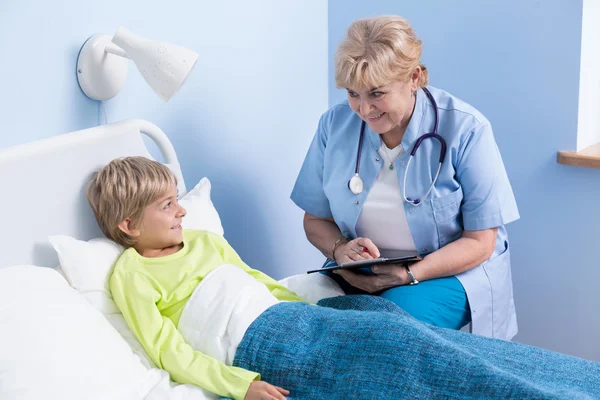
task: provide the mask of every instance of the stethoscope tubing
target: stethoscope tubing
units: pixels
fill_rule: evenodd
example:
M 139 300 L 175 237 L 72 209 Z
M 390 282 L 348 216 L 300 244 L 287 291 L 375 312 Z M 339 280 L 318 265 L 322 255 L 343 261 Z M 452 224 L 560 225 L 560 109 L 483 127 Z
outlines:
M 404 201 L 415 206 L 420 205 L 425 198 L 429 195 L 435 184 L 439 176 L 447 148 L 445 140 L 438 134 L 439 114 L 436 102 L 429 90 L 424 87 L 422 89 L 430 101 L 434 109 L 435 116 L 435 120 L 433 132 L 425 134 L 420 136 L 413 146 L 405 171 L 402 190 L 402 194 Z M 429 188 L 421 198 L 413 199 L 406 197 L 406 182 L 409 168 L 414 157 L 419 147 L 424 140 L 429 138 L 434 138 L 439 141 L 441 146 L 439 158 L 439 165 L 435 176 Z M 359 173 L 360 169 L 360 161 L 364 139 L 364 134 L 366 123 L 363 119 L 361 124 L 358 149 L 356 158 L 355 171 L 354 175 L 348 183 L 349 189 L 357 195 L 363 192 L 363 183 Z

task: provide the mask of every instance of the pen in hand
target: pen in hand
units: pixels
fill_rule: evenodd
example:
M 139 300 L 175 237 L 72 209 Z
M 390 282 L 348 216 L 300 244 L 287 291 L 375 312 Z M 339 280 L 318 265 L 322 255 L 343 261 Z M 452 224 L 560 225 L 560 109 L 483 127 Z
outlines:
M 377 258 L 377 256 L 374 256 L 376 255 L 370 253 L 368 248 L 365 246 L 361 246 L 361 251 L 364 255 L 365 252 L 368 256 L 371 256 L 371 258 Z

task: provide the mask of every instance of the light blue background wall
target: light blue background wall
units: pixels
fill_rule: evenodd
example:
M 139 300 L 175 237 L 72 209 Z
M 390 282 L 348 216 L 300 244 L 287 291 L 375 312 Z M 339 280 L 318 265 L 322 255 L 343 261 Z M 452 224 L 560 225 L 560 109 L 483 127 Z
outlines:
M 99 104 L 86 98 L 77 85 L 75 68 L 78 51 L 86 39 L 94 33 L 113 34 L 121 24 L 141 36 L 177 43 L 201 54 L 196 69 L 176 96 L 166 105 L 146 85 L 133 63 L 129 63 L 128 79 L 121 93 L 106 104 L 110 121 L 137 118 L 147 119 L 162 128 L 171 139 L 179 156 L 188 188 L 207 175 L 213 183 L 213 200 L 222 218 L 227 238 L 249 264 L 278 278 L 303 271 L 322 262 L 322 256 L 306 241 L 301 222 L 302 214 L 288 197 L 302 161 L 307 147 L 316 128 L 319 116 L 327 107 L 327 3 L 321 0 L 282 2 L 276 0 L 240 1 L 119 1 L 85 2 L 70 0 L 48 2 L 28 0 L 1 0 L 0 7 L 0 78 L 3 93 L 0 99 L 0 148 L 96 125 L 99 121 Z
M 600 170 L 562 166 L 556 163 L 556 151 L 563 149 L 575 150 L 576 144 L 582 0 L 487 0 L 441 1 L 437 0 L 353 2 L 342 0 L 329 0 L 329 49 L 331 57 L 346 28 L 354 19 L 383 14 L 400 14 L 408 19 L 424 42 L 423 60 L 430 72 L 431 84 L 449 91 L 475 106 L 490 119 L 519 205 L 521 219 L 508 227 L 511 240 L 515 294 L 520 330 L 516 340 L 600 361 L 600 296 L 597 291 L 600 277 Z M 330 70 L 330 105 L 344 98 L 344 91 L 336 90 Z

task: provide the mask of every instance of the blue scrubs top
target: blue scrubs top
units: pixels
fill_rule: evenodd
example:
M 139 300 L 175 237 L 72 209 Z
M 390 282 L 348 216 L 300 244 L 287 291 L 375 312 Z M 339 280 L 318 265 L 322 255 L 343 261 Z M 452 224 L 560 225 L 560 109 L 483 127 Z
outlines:
M 422 257 L 462 237 L 463 230 L 480 230 L 499 227 L 494 253 L 489 260 L 466 272 L 456 275 L 465 289 L 471 309 L 472 333 L 509 340 L 518 332 L 513 296 L 508 239 L 504 225 L 519 218 L 516 202 L 489 121 L 476 109 L 446 92 L 433 87 L 428 88 L 436 101 L 439 118 L 438 133 L 446 140 L 447 150 L 436 185 L 426 199 L 417 207 L 404 202 L 404 211 L 417 249 Z M 355 239 L 358 216 L 384 162 L 378 154 L 382 139 L 366 125 L 359 172 L 364 184 L 364 191 L 356 196 L 348 189 L 348 181 L 354 175 L 360 134 L 361 119 L 345 101 L 333 107 L 322 115 L 318 127 L 299 174 L 291 195 L 292 200 L 307 213 L 322 218 L 333 218 L 345 237 Z M 411 163 L 406 183 L 406 197 L 418 198 L 426 192 L 435 176 L 439 164 L 440 144 L 436 139 L 426 139 L 421 144 Z M 423 90 L 419 88 L 413 114 L 401 143 L 403 152 L 394 163 L 402 189 L 405 170 L 413 145 L 421 135 L 434 131 L 435 111 Z

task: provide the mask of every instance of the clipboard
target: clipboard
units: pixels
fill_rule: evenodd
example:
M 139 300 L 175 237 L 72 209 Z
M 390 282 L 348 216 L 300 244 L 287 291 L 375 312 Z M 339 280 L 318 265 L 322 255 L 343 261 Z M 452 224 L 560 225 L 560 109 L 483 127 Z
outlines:
M 339 265 L 307 271 L 307 274 L 318 272 L 331 271 L 340 269 L 355 270 L 363 268 L 369 269 L 374 265 L 396 264 L 409 265 L 421 260 L 421 258 L 416 252 L 397 251 L 395 252 L 389 252 L 389 256 L 343 263 Z

